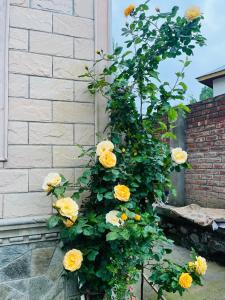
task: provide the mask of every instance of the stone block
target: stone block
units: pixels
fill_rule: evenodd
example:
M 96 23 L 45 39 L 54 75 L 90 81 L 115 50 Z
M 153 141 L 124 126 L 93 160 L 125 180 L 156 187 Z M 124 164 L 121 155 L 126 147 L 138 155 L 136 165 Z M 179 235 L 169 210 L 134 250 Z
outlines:
M 52 117 L 51 103 L 50 101 L 34 100 L 26 99 L 10 98 L 9 101 L 9 120 L 26 121 L 51 121 Z
M 75 127 L 75 142 L 76 144 L 85 145 L 92 145 L 92 147 L 95 143 L 95 129 L 94 125 L 78 124 L 76 124 Z
M 10 0 L 10 4 L 13 5 L 25 7 L 28 7 L 29 5 L 29 0 Z
M 8 126 L 8 144 L 28 144 L 28 123 L 26 122 L 19 122 L 9 121 Z
M 73 81 L 67 80 L 48 78 L 35 77 L 31 77 L 30 80 L 30 97 L 32 98 L 39 99 L 56 100 L 60 100 L 73 101 Z
M 94 60 L 94 42 L 93 40 L 77 38 L 74 41 L 74 57 L 77 59 L 83 59 L 90 60 Z
M 24 298 L 24 295 L 20 293 L 17 292 L 17 291 L 5 284 L 0 284 L 0 300 L 29 300 L 26 298 Z
M 47 276 L 53 281 L 56 281 L 60 276 L 63 270 L 63 266 L 61 262 L 63 261 L 64 253 L 61 249 L 62 248 L 56 247 L 51 261 L 47 272 Z
M 56 33 L 72 36 L 77 37 L 82 37 L 86 38 L 93 39 L 94 33 L 94 24 L 93 20 L 78 17 L 62 15 L 58 14 L 59 15 L 54 14 L 56 15 L 53 15 L 53 32 Z
M 81 17 L 93 19 L 94 17 L 94 0 L 85 0 L 87 1 L 79 0 L 74 0 L 74 7 L 75 15 Z
M 3 216 L 3 195 L 0 194 L 0 218 L 4 217 Z
M 52 154 L 51 147 L 52 146 L 46 146 L 18 145 L 9 145 L 8 150 L 8 160 L 5 164 L 5 168 L 30 168 L 51 167 Z
M 18 258 L 25 254 L 28 251 L 29 247 L 27 244 L 22 244 L 24 245 L 9 245 L 2 247 L 0 247 L 0 258 L 1 256 L 0 264 L 0 268 L 2 268 L 7 265 L 14 261 Z
M 46 54 L 54 55 L 56 56 L 73 57 L 73 38 L 71 37 L 64 36 L 47 33 L 41 32 L 31 31 L 30 34 L 30 51 L 32 52 Z M 61 1 L 62 3 L 65 1 Z
M 73 14 L 73 0 L 35 0 L 31 0 L 31 7 L 34 8 L 43 10 L 47 10 L 55 12 L 58 12 L 66 14 Z
M 75 183 L 77 181 L 79 177 L 81 177 L 86 169 L 84 168 L 76 168 L 75 171 Z
M 31 276 L 43 275 L 44 274 L 47 272 L 51 259 L 55 249 L 54 247 L 47 247 L 45 248 L 37 248 L 32 250 L 31 265 Z
M 66 179 L 73 183 L 75 179 L 73 178 L 75 177 L 73 168 L 66 168 L 64 169 L 30 169 L 29 172 L 29 191 L 40 191 L 42 190 L 42 186 L 44 179 L 47 175 L 48 173 L 52 172 L 56 172 L 65 176 Z
M 42 276 L 38 277 L 35 277 L 30 279 L 29 284 L 29 300 L 38 300 L 42 299 L 52 286 L 53 285 L 51 281 L 46 278 L 48 277 Z
M 85 67 L 91 67 L 91 65 L 90 61 L 77 60 L 65 58 L 54 57 L 53 60 L 53 76 L 57 78 L 70 79 L 76 80 L 80 80 L 80 78 L 79 76 L 85 73 Z
M 10 263 L 6 266 L 1 269 L 0 270 L 0 282 L 6 281 L 9 280 L 15 280 L 29 277 L 31 272 L 30 267 L 30 254 L 26 253 L 26 254 L 15 260 Z
M 72 103 L 66 102 L 68 103 L 60 102 L 54 102 L 53 105 L 53 119 L 55 122 L 76 123 L 94 123 L 94 105 L 91 103 Z
M 29 128 L 29 143 L 32 144 L 38 144 L 42 145 L 47 144 L 47 145 L 51 144 L 60 145 L 72 145 L 73 143 L 73 125 L 69 124 L 43 123 L 30 123 Z
M 9 286 L 15 290 L 19 291 L 21 293 L 26 294 L 28 292 L 29 280 L 27 279 L 21 279 L 23 280 L 18 280 L 8 281 L 7 284 Z
M 85 165 L 88 161 L 88 158 L 82 157 L 84 158 L 79 158 L 79 156 L 81 153 L 79 148 L 78 147 L 70 146 L 53 146 L 53 166 L 56 167 L 81 167 Z
M 10 11 L 10 26 L 14 27 L 44 31 L 51 32 L 52 30 L 52 13 L 44 11 L 37 10 L 29 8 L 24 8 L 15 6 L 11 6 Z M 17 1 L 21 1 L 23 0 L 19 0 Z
M 28 190 L 28 170 L 6 170 L 2 169 L 1 171 L 0 169 L 0 193 L 4 193 L 21 192 L 27 192 Z
M 14 28 L 10 28 L 9 41 L 9 47 L 10 49 L 25 50 L 27 51 L 28 49 L 28 30 Z
M 45 55 L 36 54 L 32 53 L 25 52 L 13 51 L 11 50 L 9 53 L 9 71 L 15 73 L 29 75 L 34 75 L 50 77 L 52 74 L 52 57 Z
M 28 76 L 15 74 L 9 74 L 9 96 L 14 97 L 22 97 L 27 98 L 28 96 Z
M 29 216 L 34 216 L 51 214 L 52 212 L 51 203 L 51 199 L 48 197 L 46 197 L 45 193 L 19 193 L 15 194 L 6 194 L 4 198 L 4 206 L 3 217 L 6 218 L 11 218 Z
M 94 101 L 94 97 L 88 90 L 88 82 L 81 82 L 77 81 L 75 82 L 74 83 L 74 87 L 75 101 L 80 102 L 92 102 Z

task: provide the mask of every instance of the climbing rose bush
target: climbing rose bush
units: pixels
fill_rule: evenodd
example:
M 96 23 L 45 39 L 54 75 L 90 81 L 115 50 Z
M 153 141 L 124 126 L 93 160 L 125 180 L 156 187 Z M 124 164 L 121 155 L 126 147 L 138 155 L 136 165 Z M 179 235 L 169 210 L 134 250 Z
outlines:
M 75 184 L 70 182 L 60 174 L 48 175 L 42 188 L 56 199 L 53 205 L 57 213 L 49 219 L 49 228 L 59 226 L 61 242 L 66 252 L 63 263 L 68 277 L 76 271 L 78 291 L 82 294 L 88 295 L 94 299 L 122 299 L 129 294 L 132 300 L 135 296 L 131 285 L 137 282 L 146 269 L 150 270 L 148 281 L 158 287 L 158 300 L 166 292 L 182 294 L 194 284 L 201 285 L 201 277 L 205 274 L 207 267 L 205 259 L 194 254 L 191 261 L 184 265 L 178 265 L 165 258 L 166 254 L 171 252 L 173 242 L 167 239 L 159 225 L 160 221 L 155 208 L 155 203 L 166 200 L 169 191 L 174 196 L 176 192 L 171 182 L 171 174 L 190 167 L 187 161 L 188 154 L 181 148 L 170 149 L 167 143 L 168 139 L 176 138 L 172 132 L 179 114 L 185 115 L 190 110 L 182 103 L 187 87 L 183 80 L 185 68 L 191 63 L 187 57 L 192 55 L 196 45 L 203 46 L 205 41 L 200 32 L 202 16 L 199 9 L 191 8 L 182 17 L 178 13 L 178 7 L 173 7 L 171 11 L 164 13 L 158 7 L 153 14 L 149 14 L 149 0 L 139 6 L 131 5 L 125 9 L 126 23 L 122 31 L 125 41 L 125 49 L 116 46 L 112 54 L 106 54 L 101 50 L 97 51 L 99 58 L 91 69 L 87 67 L 82 77 L 89 81 L 89 90 L 91 94 L 104 96 L 107 101 L 107 111 L 110 120 L 105 135 L 97 146 L 85 149 L 80 146 L 81 155 L 90 159 L 82 175 Z M 165 60 L 177 58 L 182 62 L 181 70 L 176 73 L 176 80 L 174 84 L 160 79 L 158 68 Z M 95 64 L 105 62 L 105 66 L 100 74 L 95 74 Z M 172 105 L 176 100 L 176 106 Z

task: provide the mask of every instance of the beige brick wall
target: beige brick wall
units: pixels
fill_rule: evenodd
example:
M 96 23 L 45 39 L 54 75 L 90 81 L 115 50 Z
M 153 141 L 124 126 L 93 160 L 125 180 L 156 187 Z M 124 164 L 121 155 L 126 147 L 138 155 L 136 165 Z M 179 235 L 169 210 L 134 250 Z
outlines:
M 54 171 L 62 173 L 73 182 L 80 172 L 85 160 L 78 159 L 79 150 L 74 147 L 75 142 L 86 146 L 93 145 L 95 141 L 95 106 L 93 97 L 86 92 L 87 83 L 78 76 L 84 72 L 84 65 L 91 66 L 95 56 L 94 25 L 94 0 L 11 0 L 10 12 L 9 65 L 9 117 L 8 140 L 8 159 L 5 163 L 0 162 L 0 218 L 9 218 L 48 214 L 51 213 L 51 199 L 47 198 L 41 191 L 41 187 L 44 176 L 49 172 Z

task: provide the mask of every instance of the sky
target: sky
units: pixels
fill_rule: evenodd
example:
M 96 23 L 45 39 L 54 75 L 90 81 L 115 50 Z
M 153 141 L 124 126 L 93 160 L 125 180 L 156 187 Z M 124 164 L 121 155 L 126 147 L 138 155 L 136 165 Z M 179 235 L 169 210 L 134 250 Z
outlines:
M 202 33 L 207 39 L 207 45 L 203 47 L 199 47 L 195 49 L 194 54 L 191 58 L 192 64 L 186 69 L 185 82 L 188 86 L 187 97 L 186 102 L 189 102 L 190 97 L 193 96 L 198 99 L 203 85 L 199 83 L 195 78 L 205 74 L 224 65 L 225 65 L 225 0 L 152 0 L 149 4 L 153 13 L 155 13 L 155 7 L 159 7 L 162 12 L 167 12 L 175 5 L 180 7 L 180 14 L 184 14 L 186 9 L 192 5 L 196 5 L 200 7 L 205 19 L 203 22 Z M 123 11 L 125 7 L 132 3 L 137 6 L 140 4 L 146 2 L 143 0 L 112 0 L 112 34 L 113 40 L 119 44 L 123 44 L 123 40 L 120 35 L 121 33 L 121 29 L 125 23 L 126 19 L 124 16 Z M 160 69 L 161 78 L 172 82 L 176 79 L 174 73 L 180 70 L 180 65 L 172 60 L 161 66 Z

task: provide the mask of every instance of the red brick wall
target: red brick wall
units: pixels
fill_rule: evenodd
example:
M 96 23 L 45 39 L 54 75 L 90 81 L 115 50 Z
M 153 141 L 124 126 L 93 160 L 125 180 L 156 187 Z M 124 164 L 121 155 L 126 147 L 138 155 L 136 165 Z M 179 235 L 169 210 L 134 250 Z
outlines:
M 194 169 L 186 171 L 185 176 L 185 188 L 186 200 L 187 204 L 194 203 L 207 207 L 225 208 L 225 94 L 196 104 L 190 105 L 191 112 L 187 118 L 186 138 L 187 150 L 189 154 L 189 161 Z

